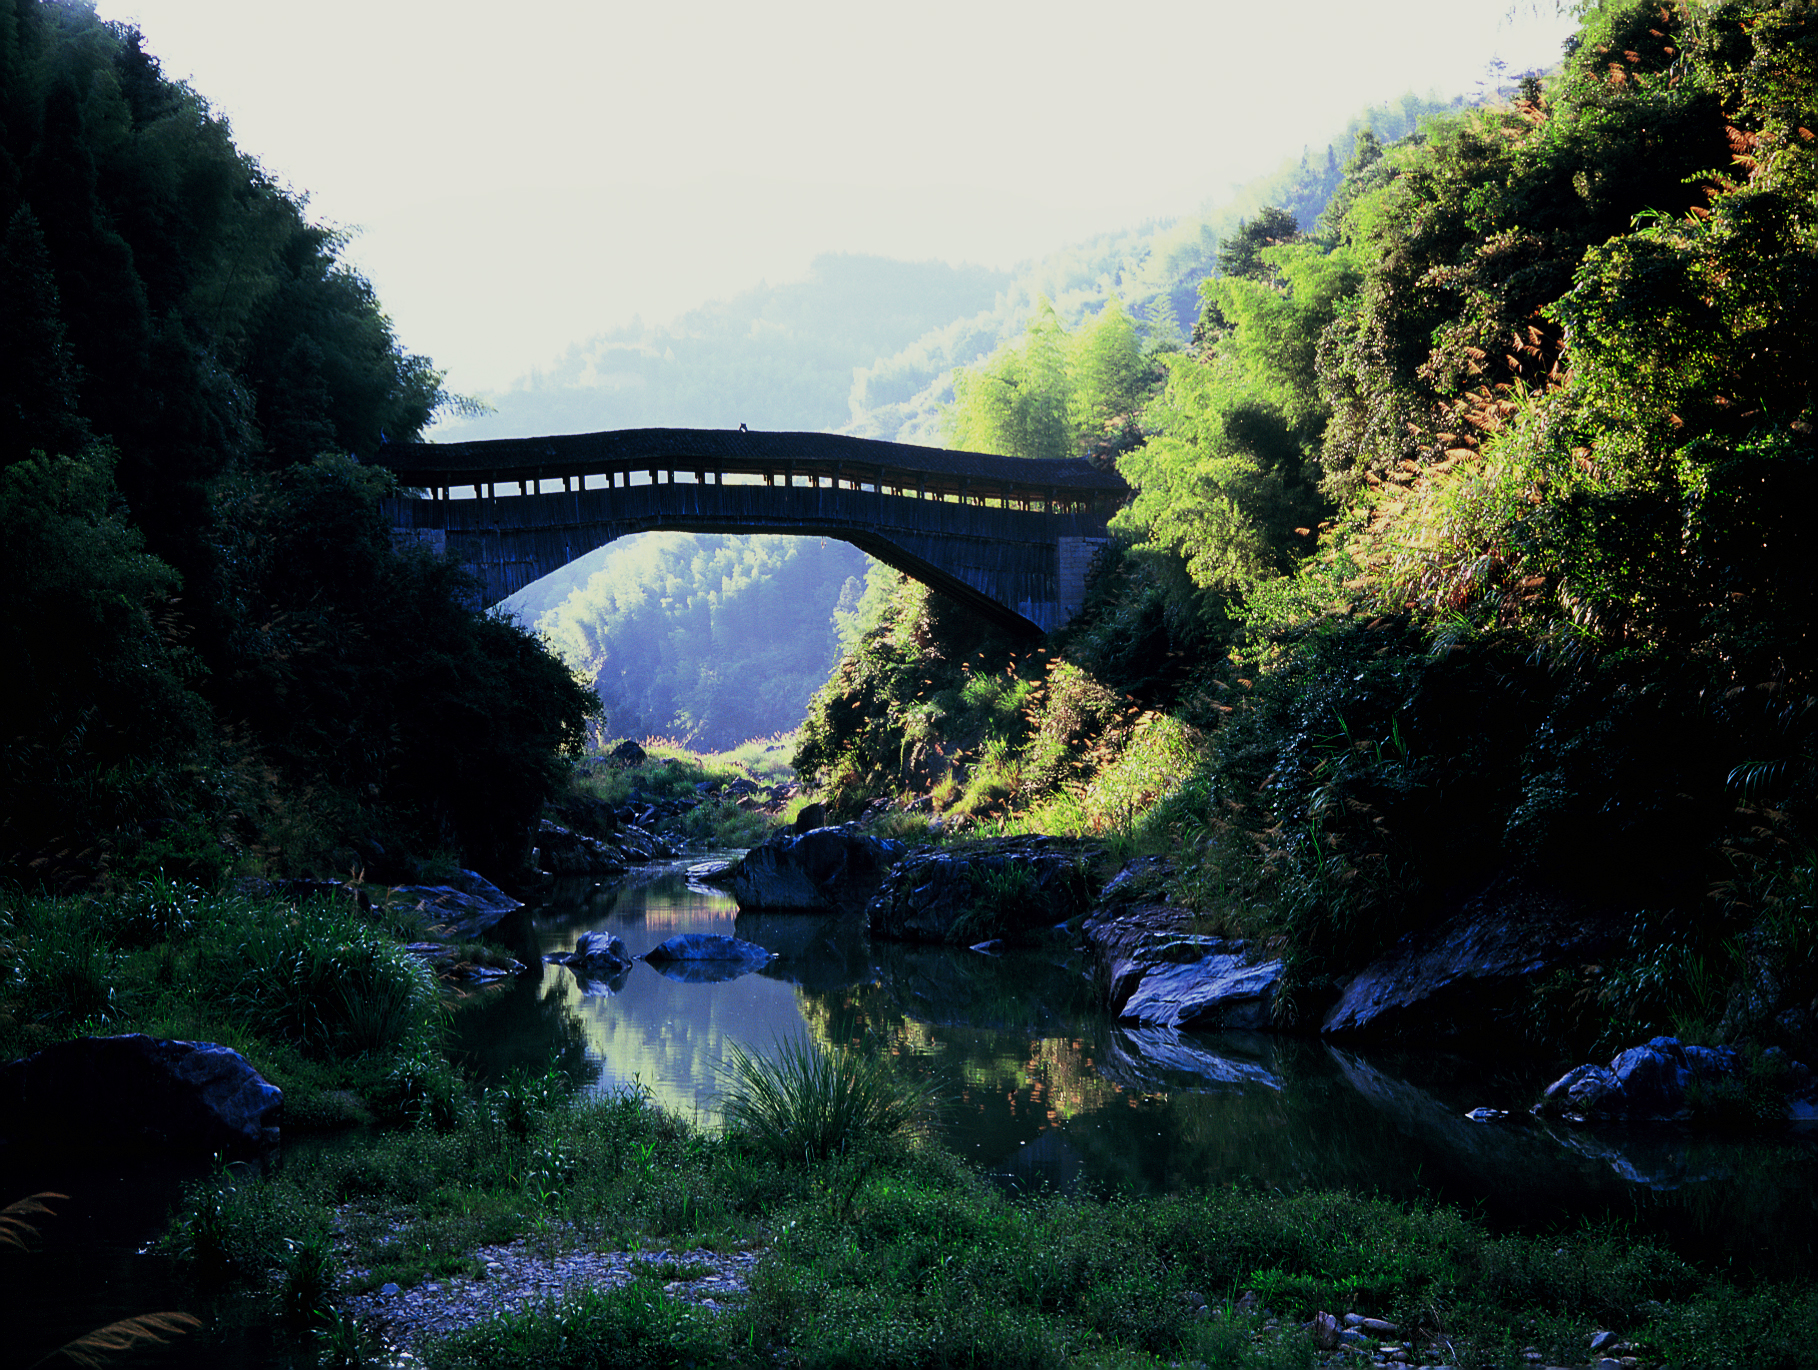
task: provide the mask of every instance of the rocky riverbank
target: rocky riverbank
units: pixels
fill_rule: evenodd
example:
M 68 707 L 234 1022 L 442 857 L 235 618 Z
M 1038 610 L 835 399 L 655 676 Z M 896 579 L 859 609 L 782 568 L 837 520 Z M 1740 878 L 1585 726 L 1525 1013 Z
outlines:
M 342 1311 L 362 1321 L 396 1350 L 417 1354 L 428 1340 L 460 1331 L 500 1314 L 514 1313 L 588 1289 L 608 1290 L 645 1280 L 660 1286 L 664 1294 L 716 1312 L 744 1296 L 760 1249 L 721 1252 L 702 1249 L 683 1250 L 593 1251 L 576 1244 L 574 1229 L 558 1224 L 543 1233 L 504 1244 L 483 1246 L 473 1251 L 472 1272 L 433 1280 L 405 1288 L 393 1283 L 342 1299 Z M 346 1273 L 350 1284 L 370 1280 L 369 1271 L 354 1267 Z M 352 1245 L 342 1240 L 337 1249 L 344 1260 L 352 1254 Z

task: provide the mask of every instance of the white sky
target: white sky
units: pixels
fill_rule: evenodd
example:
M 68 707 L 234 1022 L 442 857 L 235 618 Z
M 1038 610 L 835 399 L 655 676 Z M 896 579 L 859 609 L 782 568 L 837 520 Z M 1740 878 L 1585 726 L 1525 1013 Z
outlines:
M 358 230 L 347 257 L 372 280 L 406 347 L 432 357 L 460 392 L 499 388 L 577 342 L 640 315 L 655 322 L 758 283 L 799 277 L 816 253 L 841 250 L 1009 267 L 1094 233 L 1192 211 L 1334 133 L 1366 105 L 1417 92 L 1472 91 L 1498 57 L 1514 72 L 1553 64 L 1572 22 L 1497 0 L 1297 0 L 1136 0 L 1120 5 L 1059 0 L 928 0 L 914 6 L 804 0 L 680 5 L 564 0 L 479 5 L 466 0 L 97 0 L 103 18 L 138 22 L 169 77 L 187 80 L 233 123 L 237 144 L 310 201 L 316 218 Z

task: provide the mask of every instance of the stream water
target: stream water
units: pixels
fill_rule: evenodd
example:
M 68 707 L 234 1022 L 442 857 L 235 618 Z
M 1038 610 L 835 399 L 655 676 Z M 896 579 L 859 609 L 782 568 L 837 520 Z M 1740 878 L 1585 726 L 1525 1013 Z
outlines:
M 869 942 L 858 920 L 741 913 L 725 894 L 691 884 L 682 864 L 645 869 L 609 889 L 585 883 L 554 888 L 518 922 L 519 956 L 534 972 L 467 998 L 452 1017 L 456 1049 L 479 1080 L 556 1065 L 592 1091 L 638 1088 L 680 1115 L 715 1127 L 729 1043 L 760 1053 L 795 1034 L 891 1053 L 901 1069 L 935 1078 L 946 1101 L 936 1125 L 943 1141 L 1007 1187 L 1150 1193 L 1240 1181 L 1290 1190 L 1329 1187 L 1461 1205 L 1501 1229 L 1536 1231 L 1603 1223 L 1662 1239 L 1699 1263 L 1731 1263 L 1785 1274 L 1818 1271 L 1818 1138 L 1793 1133 L 1745 1140 L 1668 1130 L 1609 1133 L 1546 1127 L 1525 1113 L 1552 1071 L 1434 1053 L 1361 1051 L 1298 1038 L 1122 1028 L 1099 1010 L 1083 962 L 1064 945 L 1001 956 Z M 48 1188 L 69 1194 L 32 1255 L 0 1251 L 0 1316 L 12 1327 L 81 1329 L 194 1300 L 165 1259 L 147 1251 L 186 1180 L 208 1167 L 40 1163 L 0 1168 L 7 1199 Z M 637 955 L 678 932 L 731 933 L 780 953 L 765 970 L 720 983 L 679 983 L 641 962 L 611 983 L 585 983 L 541 958 L 594 928 L 617 933 Z M 265 1366 L 278 1354 L 266 1328 L 224 1327 L 137 1355 L 140 1366 Z M 1464 1114 L 1481 1105 L 1509 1110 L 1501 1122 L 1473 1123 Z
M 598 928 L 621 936 L 635 956 L 678 932 L 730 933 L 780 954 L 765 970 L 717 984 L 678 983 L 641 962 L 611 984 L 586 984 L 555 964 L 473 1005 L 457 1019 L 462 1046 L 481 1075 L 557 1055 L 595 1091 L 640 1087 L 668 1109 L 714 1126 L 729 1043 L 760 1053 L 796 1033 L 891 1054 L 903 1070 L 935 1078 L 946 1101 L 936 1126 L 944 1142 L 1007 1186 L 1149 1193 L 1245 1181 L 1289 1190 L 1340 1186 L 1402 1199 L 1429 1198 L 1464 1206 L 1504 1229 L 1536 1230 L 1606 1221 L 1665 1239 L 1692 1257 L 1818 1269 L 1818 1135 L 1739 1139 L 1666 1128 L 1613 1134 L 1544 1125 L 1526 1112 L 1557 1069 L 1434 1053 L 1366 1051 L 1281 1035 L 1188 1033 L 1118 1026 L 1098 1007 L 1084 960 L 1067 946 L 997 955 L 867 941 L 860 920 L 740 912 L 725 893 L 690 883 L 679 865 L 649 869 L 610 889 L 583 884 L 552 890 L 528 920 L 523 959 L 571 948 L 581 932 Z M 1482 1124 L 1464 1116 L 1479 1106 L 1507 1110 L 1506 1120 Z

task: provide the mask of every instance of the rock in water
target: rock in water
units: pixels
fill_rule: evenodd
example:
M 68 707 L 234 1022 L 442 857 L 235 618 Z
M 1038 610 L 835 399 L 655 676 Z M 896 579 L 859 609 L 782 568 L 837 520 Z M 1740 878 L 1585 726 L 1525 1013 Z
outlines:
M 1502 881 L 1432 927 L 1410 936 L 1350 980 L 1324 1020 L 1322 1031 L 1333 1034 L 1401 1035 L 1420 1038 L 1484 1036 L 1524 1011 L 1526 991 L 1533 978 L 1562 964 L 1584 960 L 1605 940 L 1608 931 L 1557 898 Z
M 671 937 L 646 953 L 643 959 L 650 963 L 709 960 L 750 961 L 760 965 L 768 963 L 774 954 L 761 946 L 735 937 L 717 934 L 689 933 Z
M 581 934 L 573 951 L 568 953 L 553 953 L 544 958 L 550 962 L 567 965 L 586 978 L 594 979 L 607 978 L 631 968 L 633 959 L 625 943 L 618 936 L 599 931 L 590 931 Z
M 492 927 L 522 905 L 475 872 L 462 869 L 445 885 L 409 885 L 393 887 L 390 892 L 391 899 L 405 901 L 408 906 L 421 906 L 431 918 L 448 926 L 456 937 L 471 938 Z
M 621 876 L 627 872 L 628 865 L 622 852 L 606 841 L 565 828 L 545 818 L 538 826 L 536 854 L 538 869 L 553 875 L 594 875 Z
M 672 937 L 646 953 L 643 959 L 666 977 L 687 982 L 708 982 L 732 979 L 769 965 L 775 954 L 760 946 L 738 938 L 724 935 L 691 933 Z
M 998 938 L 1013 946 L 1087 911 L 1094 891 L 1089 861 L 1099 850 L 1093 845 L 1060 838 L 1033 836 L 982 840 L 914 852 L 904 857 L 890 872 L 865 910 L 872 937 L 901 941 L 965 945 Z
M 1197 1030 L 1236 1029 L 1258 1030 L 1271 1027 L 1273 998 L 1285 968 L 1279 959 L 1252 963 L 1242 942 L 1202 936 L 1186 936 L 1150 950 L 1133 991 L 1118 1009 L 1119 1021 Z
M 727 885 L 741 907 L 746 910 L 856 912 L 864 908 L 896 861 L 907 851 L 902 843 L 865 834 L 854 824 L 814 829 L 803 833 L 783 833 L 748 851 L 729 871 L 711 877 L 714 882 Z
M 77 1038 L 0 1067 L 0 1133 L 12 1141 L 106 1152 L 155 1152 L 207 1156 L 213 1152 L 252 1152 L 276 1144 L 283 1092 L 260 1076 L 238 1052 L 216 1044 L 131 1035 Z
M 1085 921 L 1082 930 L 1087 946 L 1095 953 L 1108 1006 L 1120 1021 L 1193 1030 L 1263 1030 L 1272 1026 L 1274 999 L 1284 971 L 1281 960 L 1258 960 L 1242 941 L 1192 933 L 1193 911 L 1175 905 L 1113 902 L 1109 895 L 1121 884 L 1130 885 L 1131 866 L 1107 887 L 1106 903 Z
M 1619 1053 L 1607 1066 L 1592 1064 L 1578 1066 L 1550 1085 L 1532 1112 L 1576 1122 L 1669 1122 L 1686 1120 L 1692 1113 L 1687 1091 L 1697 1082 L 1709 1086 L 1742 1075 L 1746 1065 L 1739 1051 L 1728 1047 L 1704 1048 L 1662 1036 Z M 1787 1074 L 1801 1083 L 1810 1082 L 1810 1072 L 1795 1064 Z

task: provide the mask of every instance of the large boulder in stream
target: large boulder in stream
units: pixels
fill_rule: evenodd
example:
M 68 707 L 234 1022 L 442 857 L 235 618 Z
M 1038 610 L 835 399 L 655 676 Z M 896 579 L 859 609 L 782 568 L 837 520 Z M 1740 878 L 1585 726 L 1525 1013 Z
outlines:
M 86 1152 L 131 1153 L 151 1152 L 205 1157 L 215 1152 L 253 1152 L 277 1143 L 283 1095 L 235 1051 L 216 1044 L 131 1035 L 77 1038 L 0 1067 L 0 1134 L 10 1142 Z
M 1567 900 L 1508 881 L 1500 881 L 1445 919 L 1405 938 L 1388 953 L 1350 979 L 1323 1021 L 1322 1030 L 1328 1034 L 1399 1035 L 1427 1039 L 1481 1036 L 1525 1011 L 1531 979 L 1567 964 L 1581 964 L 1607 943 L 1607 928 Z
M 1095 889 L 1090 863 L 1100 850 L 1094 844 L 1044 835 L 970 841 L 916 852 L 904 857 L 889 874 L 865 910 L 870 934 L 879 939 L 965 945 L 1000 940 L 1012 944 L 1037 940 L 1037 935 L 1087 912 Z
M 1087 919 L 1082 929 L 1087 945 L 1096 955 L 1109 1009 L 1120 1021 L 1158 1027 L 1195 1030 L 1259 1030 L 1271 1027 L 1274 1001 L 1284 968 L 1280 960 L 1259 957 L 1242 941 L 1193 932 L 1194 912 L 1174 905 L 1125 904 L 1100 909 Z
M 548 819 L 540 822 L 536 838 L 535 860 L 538 869 L 554 876 L 589 875 L 622 876 L 629 869 L 623 852 L 612 843 L 564 827 Z
M 702 877 L 727 886 L 742 910 L 856 912 L 864 908 L 892 866 L 907 850 L 903 843 L 866 834 L 854 823 L 805 831 L 778 833 L 750 850 L 726 871 Z
M 1117 1011 L 1120 1022 L 1196 1030 L 1230 1029 L 1257 1030 L 1271 1026 L 1274 996 L 1283 975 L 1282 960 L 1255 958 L 1242 941 L 1187 934 L 1150 950 L 1138 980 Z
M 418 907 L 435 922 L 446 925 L 456 938 L 472 938 L 491 928 L 523 905 L 475 872 L 461 869 L 444 885 L 404 885 L 391 887 L 390 902 L 403 902 L 406 907 Z
M 633 959 L 626 944 L 618 936 L 602 931 L 587 931 L 580 934 L 573 952 L 547 954 L 545 961 L 568 966 L 581 976 L 591 979 L 602 979 L 631 969 Z
M 1662 1035 L 1620 1053 L 1606 1065 L 1588 1064 L 1575 1067 L 1548 1087 L 1533 1113 L 1574 1123 L 1659 1123 L 1687 1121 L 1694 1115 L 1697 1094 L 1703 1092 L 1707 1105 L 1717 1105 L 1726 1098 L 1741 1100 L 1752 1067 L 1743 1053 L 1729 1046 L 1703 1047 Z M 1818 1114 L 1814 1107 L 1818 1084 L 1811 1070 L 1776 1048 L 1763 1054 L 1761 1082 L 1775 1091 L 1762 1090 L 1763 1104 L 1780 1102 L 1788 1120 L 1808 1121 Z
M 645 954 L 643 958 L 652 968 L 669 978 L 689 982 L 711 982 L 733 979 L 769 965 L 775 954 L 763 947 L 739 938 L 717 934 L 689 933 L 671 937 Z

